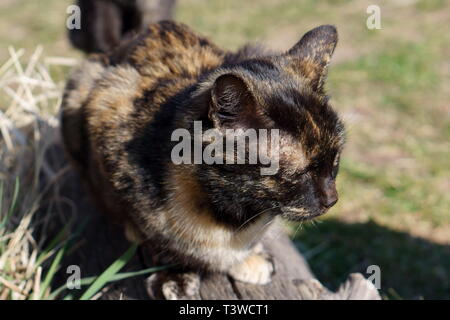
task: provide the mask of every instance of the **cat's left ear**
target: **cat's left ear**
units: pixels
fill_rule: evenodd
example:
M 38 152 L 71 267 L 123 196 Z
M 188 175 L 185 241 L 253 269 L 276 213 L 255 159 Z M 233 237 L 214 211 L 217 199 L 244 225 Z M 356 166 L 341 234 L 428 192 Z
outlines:
M 232 123 L 236 121 L 254 107 L 254 99 L 245 81 L 239 76 L 232 74 L 225 74 L 218 77 L 214 83 L 211 93 L 211 105 L 209 111 L 209 117 L 214 123 L 216 127 Z
M 304 35 L 296 45 L 289 50 L 286 54 L 294 64 L 291 66 L 299 72 L 309 80 L 311 85 L 314 90 L 318 91 L 322 90 L 323 83 L 327 74 L 327 68 L 330 61 L 338 40 L 338 36 L 336 28 L 331 25 L 323 25 L 311 30 Z

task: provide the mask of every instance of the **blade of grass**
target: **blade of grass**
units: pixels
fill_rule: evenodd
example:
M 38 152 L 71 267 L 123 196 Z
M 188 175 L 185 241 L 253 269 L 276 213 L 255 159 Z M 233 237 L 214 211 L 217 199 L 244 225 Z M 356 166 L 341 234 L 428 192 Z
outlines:
M 64 300 L 73 300 L 73 295 L 71 294 L 69 294 L 62 299 Z
M 64 255 L 72 246 L 75 240 L 85 227 L 87 220 L 84 220 L 73 233 L 73 235 L 68 239 L 66 243 L 58 252 L 49 270 L 46 275 L 41 291 L 40 299 L 42 299 L 50 283 L 59 267 L 59 265 Z M 62 236 L 70 229 L 71 223 L 69 222 L 57 235 L 51 242 L 47 248 L 48 250 L 43 253 L 38 260 L 39 264 L 42 263 L 41 259 L 45 257 L 44 253 L 53 250 L 58 244 L 62 240 Z
M 137 276 L 144 275 L 146 274 L 160 271 L 165 270 L 175 265 L 168 265 L 166 266 L 155 267 L 144 269 L 139 271 L 131 272 L 119 273 L 114 276 L 111 280 L 112 281 L 117 281 Z
M 0 229 L 2 229 L 6 224 L 8 220 L 15 210 L 17 204 L 17 200 L 20 188 L 19 177 L 16 177 L 15 184 L 12 201 L 8 212 L 6 216 L 5 216 L 0 224 Z M 3 190 L 3 185 L 2 188 Z
M 36 261 L 36 265 L 42 264 L 44 260 L 46 260 L 50 254 L 50 252 L 56 248 L 60 243 L 64 243 L 64 241 L 67 241 L 67 250 L 65 250 L 65 253 L 72 249 L 74 243 L 76 239 L 81 233 L 89 219 L 84 219 L 75 230 L 71 233 L 72 221 L 68 222 L 64 227 L 53 239 L 49 244 L 42 252 L 39 256 Z M 70 239 L 64 239 L 64 235 L 71 234 L 69 238 Z
M 86 291 L 80 298 L 80 300 L 87 300 L 94 296 L 98 291 L 102 289 L 104 285 L 110 281 L 129 261 L 134 255 L 137 249 L 137 245 L 134 244 L 119 258 L 106 269 L 94 282 Z
M 51 241 L 48 246 L 44 249 L 38 257 L 36 261 L 36 265 L 40 265 L 48 256 L 50 252 L 60 244 L 64 242 L 64 237 L 67 236 L 70 227 L 70 223 L 68 223 Z
M 169 268 L 174 265 L 169 265 L 167 266 L 153 267 L 133 272 L 118 273 L 111 277 L 107 283 L 109 283 L 126 279 L 147 274 L 164 270 Z M 67 284 L 65 284 L 55 290 L 49 295 L 48 300 L 54 300 L 62 292 L 67 289 Z M 80 279 L 80 286 L 85 286 L 90 285 L 99 277 L 95 276 L 90 277 Z
M 39 300 L 43 299 L 43 295 L 44 296 L 46 291 L 50 284 L 50 283 L 59 267 L 61 261 L 64 254 L 67 249 L 67 245 L 64 246 L 64 247 L 60 249 L 52 262 L 52 263 L 46 275 L 43 283 L 41 286 L 41 292 L 39 296 Z
M 3 200 L 3 187 L 4 181 L 2 181 L 4 180 L 0 181 L 0 216 L 1 216 L 3 211 L 2 210 L 3 202 L 2 204 Z

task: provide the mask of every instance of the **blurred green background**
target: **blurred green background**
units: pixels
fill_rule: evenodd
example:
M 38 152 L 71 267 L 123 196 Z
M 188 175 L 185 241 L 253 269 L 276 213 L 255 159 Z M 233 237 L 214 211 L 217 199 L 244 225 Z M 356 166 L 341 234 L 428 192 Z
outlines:
M 335 24 L 341 36 L 330 69 L 327 87 L 332 103 L 346 121 L 348 132 L 348 143 L 344 153 L 338 183 L 340 201 L 322 220 L 293 229 L 292 236 L 307 258 L 319 280 L 333 289 L 344 280 L 349 272 L 366 272 L 367 266 L 375 264 L 381 267 L 381 291 L 384 297 L 393 299 L 422 298 L 450 298 L 450 98 L 450 0 L 416 0 L 365 1 L 337 0 L 318 1 L 310 0 L 179 0 L 176 17 L 225 48 L 235 49 L 249 41 L 259 41 L 274 49 L 285 50 L 294 44 L 304 32 L 321 24 Z M 0 65 L 8 58 L 7 46 L 26 49 L 30 55 L 37 45 L 43 45 L 46 56 L 82 58 L 81 54 L 70 47 L 66 38 L 65 20 L 67 7 L 72 0 L 1 0 L 0 5 Z M 370 30 L 366 27 L 367 7 L 375 3 L 381 7 L 381 30 Z M 68 70 L 54 70 L 56 77 L 63 79 Z

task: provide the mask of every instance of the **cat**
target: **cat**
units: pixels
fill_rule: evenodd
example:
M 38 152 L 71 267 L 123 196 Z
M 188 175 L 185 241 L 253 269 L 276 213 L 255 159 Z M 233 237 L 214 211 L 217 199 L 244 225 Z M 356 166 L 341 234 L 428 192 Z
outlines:
M 103 209 L 125 227 L 126 236 L 133 241 L 150 241 L 158 256 L 187 268 L 227 273 L 236 280 L 257 284 L 269 284 L 274 270 L 273 263 L 258 243 L 267 228 L 280 217 L 295 221 L 312 219 L 325 213 L 338 199 L 335 182 L 345 138 L 344 124 L 330 105 L 324 87 L 328 66 L 337 42 L 337 32 L 334 26 L 324 25 L 307 32 L 289 51 L 278 54 L 268 53 L 260 47 L 248 45 L 235 52 L 223 50 L 206 38 L 198 35 L 184 24 L 170 21 L 163 21 L 150 25 L 141 33 L 123 43 L 109 54 L 97 54 L 88 57 L 69 77 L 62 104 L 62 133 L 67 151 Z M 279 129 L 279 169 L 274 175 L 261 175 L 259 164 L 173 164 L 171 151 L 176 143 L 170 138 L 175 129 L 183 128 L 192 133 L 193 121 L 201 121 L 203 130 L 214 128 L 220 131 L 232 128 Z

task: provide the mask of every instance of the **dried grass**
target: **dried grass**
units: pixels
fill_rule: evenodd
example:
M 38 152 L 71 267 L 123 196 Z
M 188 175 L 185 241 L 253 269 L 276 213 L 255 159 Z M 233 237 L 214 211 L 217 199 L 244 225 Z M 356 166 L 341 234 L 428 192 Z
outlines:
M 68 212 L 61 212 L 61 202 L 69 203 L 69 199 L 64 199 L 59 196 L 59 186 L 64 175 L 68 169 L 62 160 L 60 149 L 56 148 L 60 143 L 58 115 L 63 83 L 56 83 L 50 74 L 50 69 L 54 65 L 73 65 L 75 60 L 54 58 L 46 59 L 42 57 L 42 48 L 38 47 L 29 58 L 25 59 L 24 50 L 17 51 L 10 47 L 9 52 L 10 58 L 0 66 L 0 145 L 0 299 L 42 299 L 48 297 L 50 290 L 47 279 L 43 279 L 43 271 L 55 256 L 63 241 L 51 241 L 45 232 L 49 227 L 49 222 L 57 215 L 67 220 Z M 63 240 L 64 236 L 59 235 L 58 240 Z
M 61 265 L 66 253 L 78 245 L 72 242 L 82 226 L 73 227 L 72 222 L 76 220 L 76 204 L 64 197 L 60 189 L 73 183 L 68 173 L 70 169 L 63 155 L 60 137 L 58 112 L 60 107 L 64 82 L 58 83 L 53 80 L 49 71 L 52 66 L 73 66 L 77 60 L 65 58 L 42 58 L 42 50 L 39 46 L 28 60 L 24 58 L 24 51 L 9 48 L 10 57 L 0 68 L 0 90 L 6 94 L 0 97 L 0 300 L 9 299 L 16 300 L 34 299 L 75 299 L 80 293 L 67 293 L 67 288 L 64 284 L 54 289 L 54 277 Z M 98 276 L 80 279 L 82 285 L 89 286 L 79 299 L 96 299 L 101 298 L 108 283 L 165 269 L 166 267 L 156 267 L 132 272 L 118 273 L 135 254 L 136 246 L 132 246 L 125 254 L 121 256 Z

